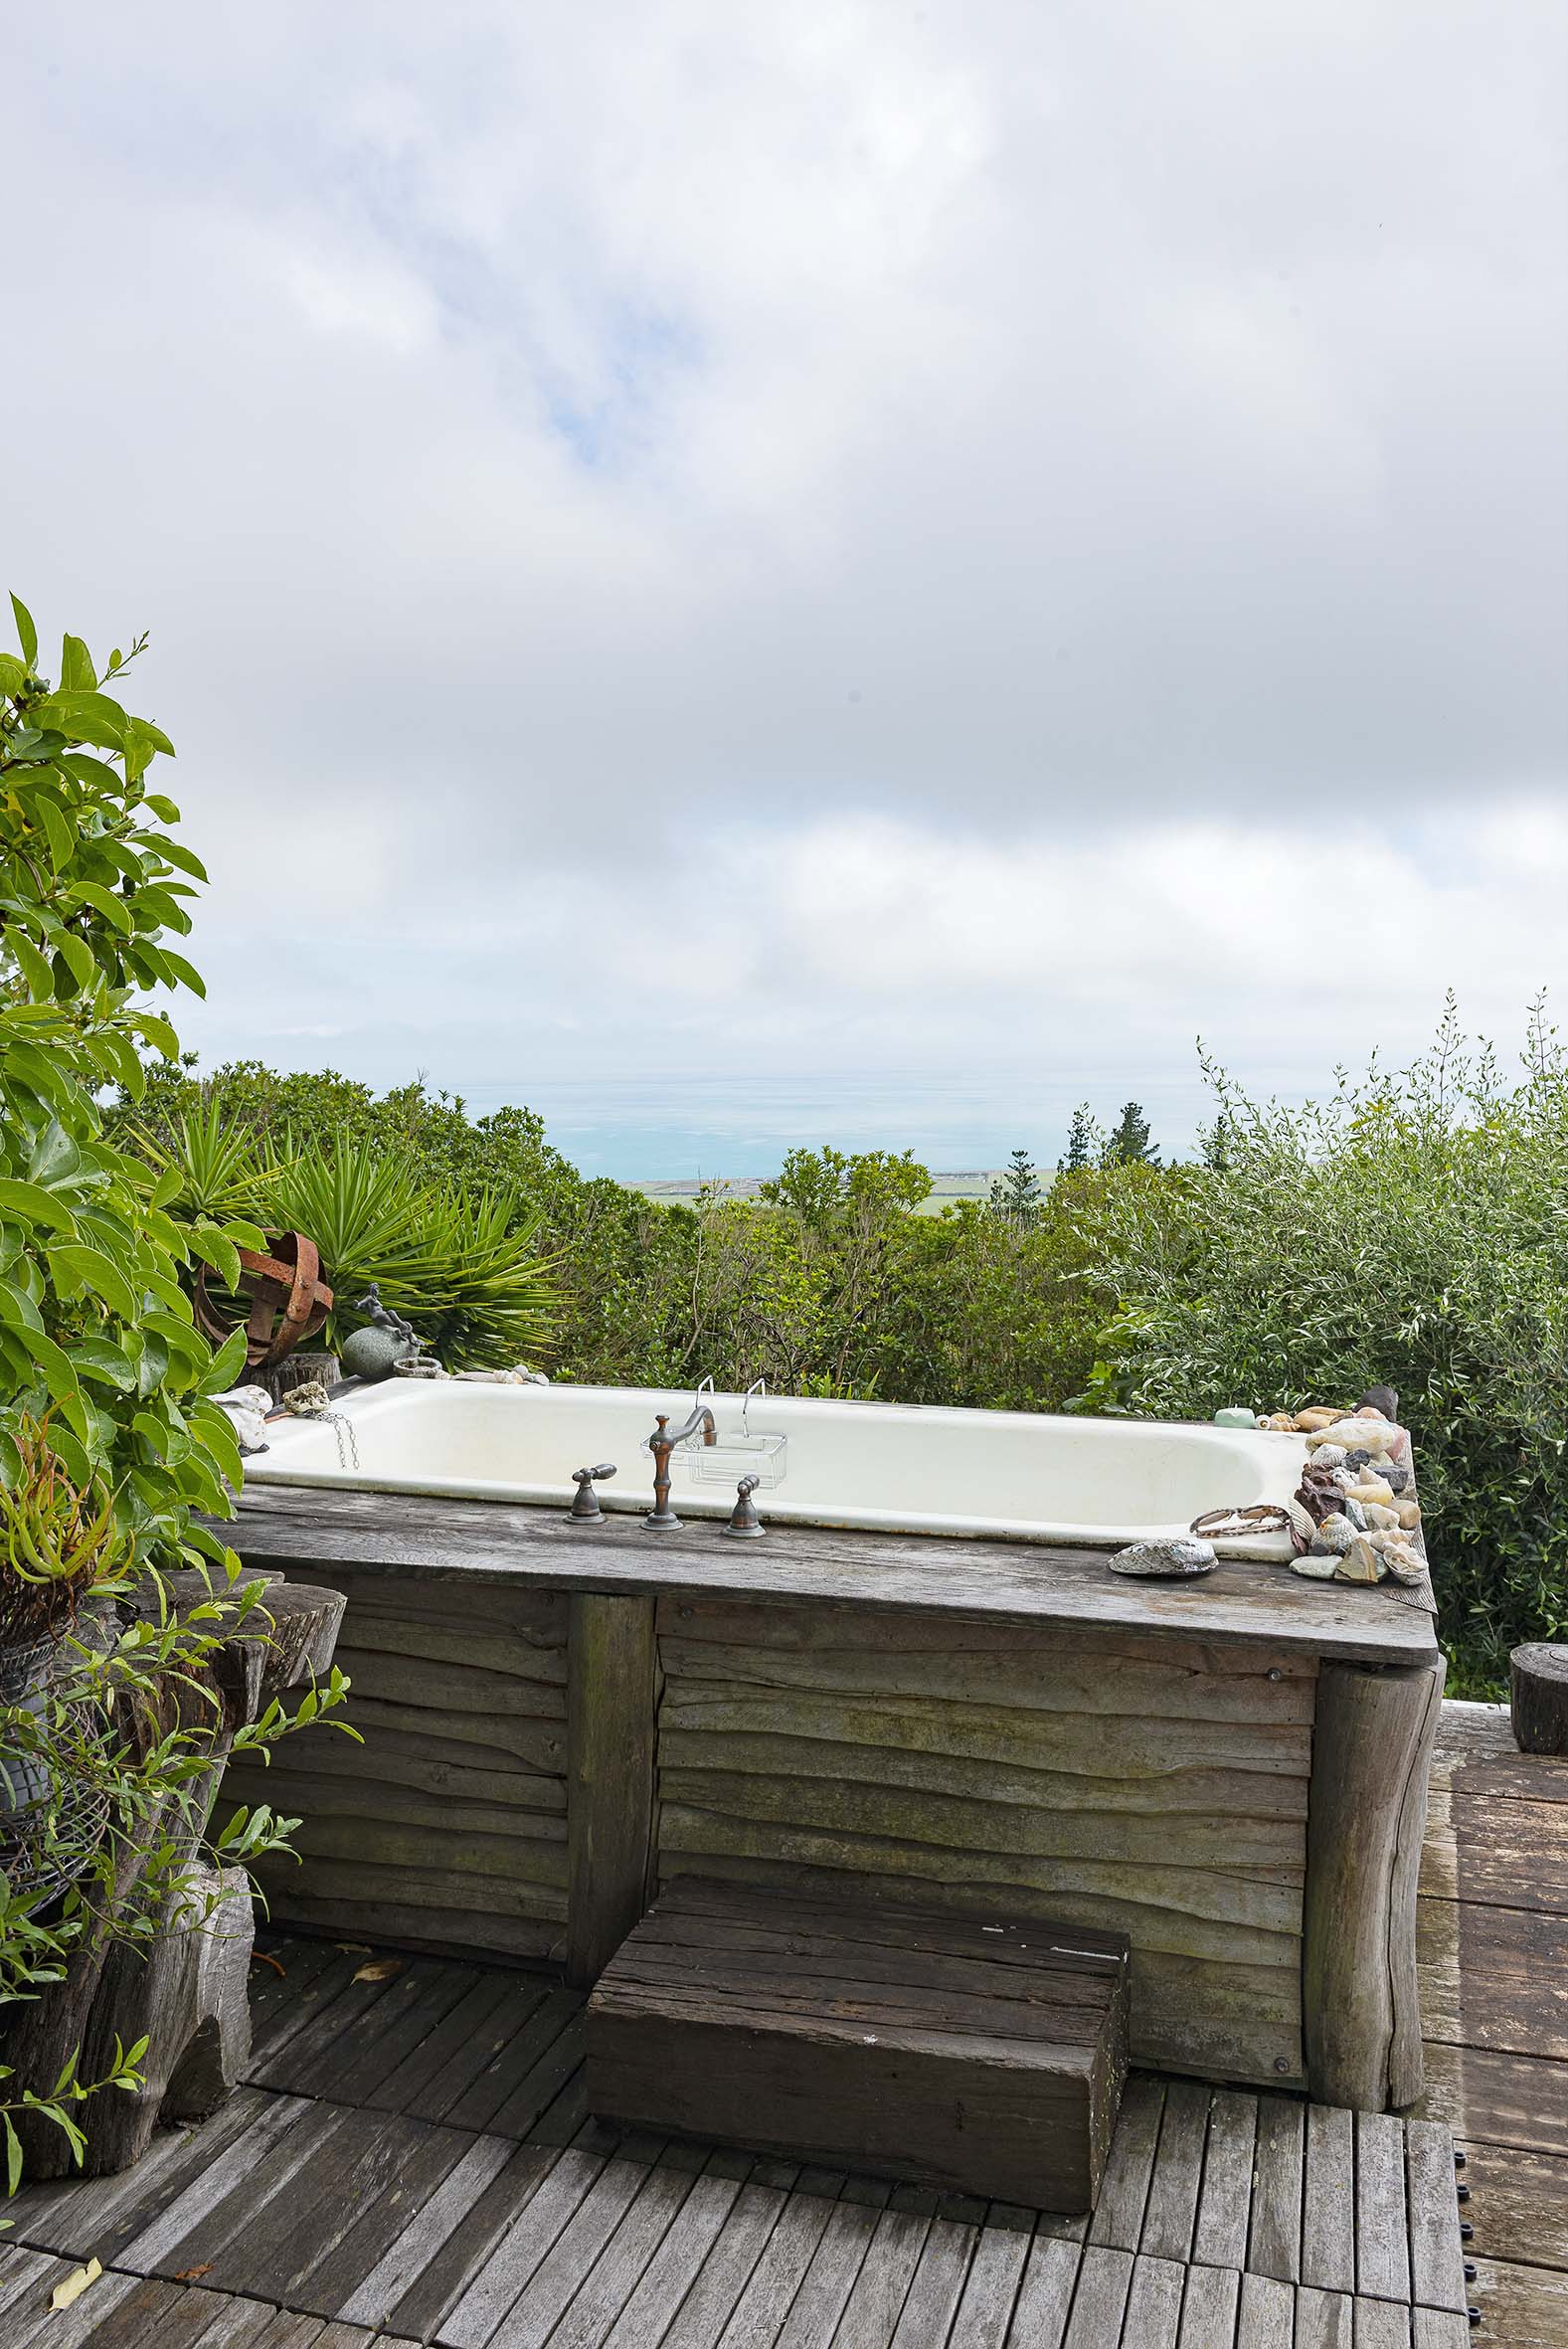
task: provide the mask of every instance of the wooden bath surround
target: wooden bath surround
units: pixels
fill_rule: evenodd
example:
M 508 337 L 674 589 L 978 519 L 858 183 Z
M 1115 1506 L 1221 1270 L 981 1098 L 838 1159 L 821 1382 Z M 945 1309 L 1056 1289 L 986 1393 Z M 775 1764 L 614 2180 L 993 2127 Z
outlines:
M 626 1516 L 584 1530 L 535 1507 L 254 1486 L 230 1535 L 248 1565 L 342 1589 L 349 1603 L 337 1646 L 363 1746 L 324 1729 L 284 1748 L 270 1769 L 232 1762 L 226 1793 L 303 1815 L 301 1862 L 264 1871 L 273 1919 L 356 1937 L 561 1964 L 572 1983 L 592 1982 L 661 1882 L 689 1872 L 797 1889 L 837 1888 L 1124 1931 L 1132 1943 L 1132 2055 L 1144 2068 L 1309 2092 L 1323 2103 L 1378 2108 L 1414 2101 L 1422 2082 L 1415 1938 L 1416 1885 L 1444 1671 L 1429 1617 L 1380 1589 L 1308 1582 L 1276 1565 L 1227 1562 L 1198 1584 L 1144 1585 L 1113 1577 L 1094 1551 L 961 1539 L 778 1528 L 757 1543 L 731 1541 L 710 1522 L 659 1536 Z

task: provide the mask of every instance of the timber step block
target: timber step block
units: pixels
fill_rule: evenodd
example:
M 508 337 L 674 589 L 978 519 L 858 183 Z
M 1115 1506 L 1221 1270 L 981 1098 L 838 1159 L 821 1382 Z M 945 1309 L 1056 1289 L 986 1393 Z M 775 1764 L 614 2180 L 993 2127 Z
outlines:
M 608 2119 L 837 2163 L 956 2192 L 1076 2214 L 1095 2208 L 1128 2070 L 1130 1952 L 1126 1937 L 1074 1925 L 1007 1923 L 899 1903 L 796 1894 L 684 1876 L 669 1886 L 609 1961 L 587 2005 L 586 2044 L 589 2110 Z

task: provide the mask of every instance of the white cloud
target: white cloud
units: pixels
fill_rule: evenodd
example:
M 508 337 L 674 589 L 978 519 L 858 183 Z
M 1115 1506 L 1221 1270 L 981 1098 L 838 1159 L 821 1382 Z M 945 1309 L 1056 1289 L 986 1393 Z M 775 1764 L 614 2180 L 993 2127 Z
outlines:
M 176 736 L 190 831 L 216 872 L 197 954 L 225 976 L 199 1030 L 214 1051 L 253 1040 L 260 957 L 283 1026 L 341 1025 L 337 1056 L 463 1077 L 581 1060 L 639 1069 L 666 1013 L 678 1051 L 746 1073 L 757 1036 L 794 1066 L 921 1053 L 933 1072 L 1067 1048 L 1185 1072 L 1192 1028 L 1324 1068 L 1378 1015 L 1422 1027 L 1451 980 L 1496 1021 L 1564 959 L 1551 873 L 1567 772 L 1568 455 L 1561 11 L 1389 0 L 1042 12 L 1017 0 L 915 13 L 888 0 L 610 0 L 594 10 L 364 0 L 237 14 L 176 1 L 148 16 L 88 1 L 11 35 L 7 166 L 29 207 L 27 361 L 8 375 L 7 567 L 42 619 L 104 642 L 153 625 L 144 703 Z

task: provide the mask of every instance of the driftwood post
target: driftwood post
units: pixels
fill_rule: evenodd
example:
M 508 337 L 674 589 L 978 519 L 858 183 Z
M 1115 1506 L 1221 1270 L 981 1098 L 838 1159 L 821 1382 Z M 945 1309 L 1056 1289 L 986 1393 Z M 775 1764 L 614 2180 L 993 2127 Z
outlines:
M 1440 1656 L 1429 1667 L 1370 1669 L 1325 1661 L 1318 1677 L 1309 1800 L 1304 1926 L 1305 2041 L 1309 2091 L 1319 2103 L 1374 2110 L 1407 2105 L 1421 2093 L 1421 2028 L 1416 1969 L 1416 1896 L 1427 1803 L 1427 1776 L 1439 1718 L 1446 1667 Z
M 567 1980 L 590 1986 L 645 1908 L 652 1840 L 655 1757 L 655 1606 L 652 1598 L 576 1593 L 571 1599 L 568 1706 L 568 1878 Z
M 103 2092 L 90 2111 L 84 2171 L 96 2176 L 126 2168 L 144 2152 L 159 2118 L 200 2118 L 227 2096 L 249 2053 L 248 1973 L 253 1925 L 246 1872 L 203 1866 L 198 1855 L 235 1734 L 283 1691 L 328 1667 L 345 1603 L 336 1591 L 285 1584 L 267 1575 L 269 1587 L 247 1621 L 208 1658 L 198 1689 L 179 1687 L 173 1692 L 181 1725 L 212 1729 L 212 1761 L 194 1799 L 169 1800 L 141 1837 L 147 1844 L 171 1836 L 181 1845 L 180 1890 L 169 1895 L 151 1940 L 116 1944 L 106 1928 L 78 1947 L 61 1982 L 16 2012 L 3 2047 L 16 2076 L 7 2088 L 48 2094 L 73 2050 L 80 2049 L 79 2077 L 88 2080 L 108 2070 L 117 2037 L 124 2046 L 149 2037 L 140 2090 Z M 75 2166 L 64 2136 L 52 2123 L 21 2112 L 15 2116 L 30 2177 L 59 2177 Z M 135 1897 L 142 1859 L 133 1851 L 121 1861 L 105 1916 Z M 204 1578 L 193 1573 L 164 1577 L 178 1609 L 211 1596 Z
M 1515 1741 L 1521 1752 L 1551 1755 L 1568 1754 L 1568 1645 L 1537 1643 L 1515 1648 L 1510 1657 L 1510 1717 Z

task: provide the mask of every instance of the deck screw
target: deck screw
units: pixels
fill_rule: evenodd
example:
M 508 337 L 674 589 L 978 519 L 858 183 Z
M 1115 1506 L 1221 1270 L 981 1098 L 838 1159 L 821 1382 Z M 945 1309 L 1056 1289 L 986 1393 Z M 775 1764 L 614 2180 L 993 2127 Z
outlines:
M 1453 2159 L 1456 2170 L 1462 2169 L 1467 2166 L 1468 2156 L 1464 2150 L 1454 2149 Z
M 1283 1678 L 1283 1672 L 1278 1668 L 1271 1668 L 1267 1674 L 1268 1680 L 1273 1683 L 1279 1683 Z
M 1456 2187 L 1457 2199 L 1462 2204 L 1468 2202 L 1471 2198 L 1471 2190 L 1468 2185 L 1462 2183 Z
M 1472 2223 L 1465 2221 L 1460 2224 L 1460 2231 L 1462 2242 L 1467 2244 L 1473 2241 L 1475 2229 Z
M 1467 2309 L 1467 2315 L 1470 2325 L 1474 2328 L 1480 2326 L 1481 2319 L 1481 2311 L 1478 2306 L 1470 2305 Z
M 1274 2060 L 1274 2069 L 1277 2074 L 1284 2075 L 1289 2074 L 1291 2067 L 1290 2059 L 1281 2055 Z
M 1475 2282 L 1478 2278 L 1479 2270 L 1474 2262 L 1467 2260 L 1463 2266 L 1464 2278 L 1469 2283 Z

